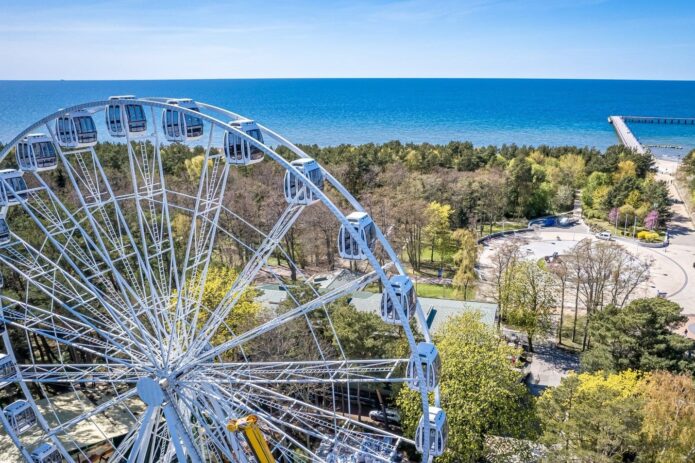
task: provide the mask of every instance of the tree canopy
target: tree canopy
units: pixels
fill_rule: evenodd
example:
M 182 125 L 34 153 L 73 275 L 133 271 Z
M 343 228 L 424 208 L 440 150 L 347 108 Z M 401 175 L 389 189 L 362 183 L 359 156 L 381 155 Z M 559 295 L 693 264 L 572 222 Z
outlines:
M 485 436 L 492 435 L 520 437 L 532 434 L 532 409 L 529 394 L 521 379 L 521 374 L 512 367 L 511 358 L 518 355 L 518 351 L 500 340 L 494 331 L 483 324 L 477 314 L 469 313 L 450 319 L 442 328 L 436 340 L 442 361 L 442 371 L 440 385 L 442 407 L 446 410 L 450 430 L 447 451 L 438 461 L 453 462 L 475 461 L 483 456 Z M 402 413 L 403 430 L 406 435 L 413 435 L 422 411 L 419 393 L 403 387 L 398 395 L 397 403 Z
M 673 331 L 688 320 L 683 316 L 681 307 L 675 303 L 661 298 L 635 299 L 622 309 L 610 305 L 602 311 L 593 314 L 589 327 L 591 348 L 582 355 L 582 368 L 589 371 L 605 370 L 610 371 L 620 371 L 631 369 L 646 371 L 665 370 L 676 372 L 695 372 L 695 361 L 687 353 L 695 349 L 695 342 Z
M 643 400 L 641 394 L 641 379 L 638 373 L 633 371 L 626 371 L 619 374 L 606 375 L 602 372 L 595 373 L 569 374 L 558 387 L 547 389 L 537 402 L 537 412 L 542 428 L 541 442 L 547 445 L 548 452 L 547 461 L 570 461 L 595 462 L 630 461 L 630 455 L 636 454 L 639 444 L 639 434 L 641 429 Z

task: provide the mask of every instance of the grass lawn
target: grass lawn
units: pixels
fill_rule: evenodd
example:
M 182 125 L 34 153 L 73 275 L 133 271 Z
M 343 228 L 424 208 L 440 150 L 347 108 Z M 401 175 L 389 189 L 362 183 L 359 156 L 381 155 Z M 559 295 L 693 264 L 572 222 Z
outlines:
M 463 300 L 471 300 L 475 295 L 475 291 L 470 289 L 467 292 L 466 297 L 463 297 L 463 294 L 457 291 L 453 287 L 446 285 L 440 285 L 425 283 L 417 283 L 416 288 L 418 296 L 423 297 L 440 299 Z M 378 292 L 379 288 L 377 284 L 373 283 L 364 288 L 365 291 L 372 292 Z
M 458 300 L 469 300 L 473 298 L 475 294 L 470 288 L 465 296 L 454 288 L 447 285 L 440 285 L 424 283 L 417 283 L 417 294 L 421 297 L 436 298 Z
M 506 230 L 521 229 L 528 227 L 528 221 L 524 222 L 518 221 L 508 221 L 503 224 L 501 223 L 494 223 L 492 227 L 492 231 L 490 231 L 489 225 L 485 226 L 483 231 L 483 235 L 487 235 L 492 233 L 501 232 Z

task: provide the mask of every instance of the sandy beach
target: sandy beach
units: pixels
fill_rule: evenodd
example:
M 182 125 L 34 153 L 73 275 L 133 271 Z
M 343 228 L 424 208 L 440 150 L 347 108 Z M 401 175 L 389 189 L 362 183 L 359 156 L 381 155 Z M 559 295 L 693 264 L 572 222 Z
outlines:
M 657 169 L 659 174 L 664 174 L 668 176 L 674 175 L 680 163 L 679 161 L 662 159 L 656 158 L 655 165 Z M 671 180 L 670 176 L 669 178 L 664 178 L 664 180 Z

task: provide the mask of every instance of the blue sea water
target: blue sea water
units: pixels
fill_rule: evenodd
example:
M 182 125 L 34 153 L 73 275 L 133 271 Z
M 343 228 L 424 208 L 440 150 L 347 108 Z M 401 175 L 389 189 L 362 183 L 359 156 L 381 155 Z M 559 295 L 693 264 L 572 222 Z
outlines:
M 451 140 L 470 140 L 477 146 L 502 143 L 594 146 L 602 149 L 618 141 L 607 119 L 608 115 L 623 115 L 695 117 L 695 81 L 546 80 L 537 79 L 253 79 L 246 80 L 82 81 L 0 81 L 0 141 L 8 142 L 17 133 L 31 123 L 62 107 L 119 94 L 135 94 L 139 96 L 189 97 L 221 106 L 255 119 L 287 136 L 296 143 L 315 143 L 321 145 L 348 143 L 382 142 L 397 139 L 402 141 L 445 143 Z M 695 127 L 634 124 L 632 130 L 644 143 L 681 145 L 683 150 L 665 150 L 662 155 L 681 156 L 695 147 Z

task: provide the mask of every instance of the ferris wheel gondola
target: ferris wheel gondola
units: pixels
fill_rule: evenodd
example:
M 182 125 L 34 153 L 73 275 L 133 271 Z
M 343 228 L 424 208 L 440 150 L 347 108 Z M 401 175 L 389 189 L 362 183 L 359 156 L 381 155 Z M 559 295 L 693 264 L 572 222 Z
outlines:
M 27 198 L 27 185 L 23 177 L 23 172 L 13 169 L 4 169 L 0 171 L 0 207 L 19 204 L 19 201 Z
M 55 132 L 59 143 L 62 147 L 69 148 L 83 148 L 95 146 L 97 142 L 97 129 L 91 114 L 92 113 L 82 110 L 64 114 L 56 119 L 55 128 Z
M 24 171 L 41 171 L 50 170 L 56 167 L 57 163 L 57 152 L 54 144 L 51 138 L 44 134 L 28 134 L 21 142 L 17 144 L 16 151 L 16 157 L 19 168 Z
M 188 99 L 117 97 L 60 110 L 30 126 L 0 151 L 0 162 L 14 150 L 19 169 L 0 170 L 0 265 L 10 287 L 0 292 L 1 337 L 7 354 L 0 354 L 0 387 L 17 399 L 0 414 L 5 433 L 18 449 L 12 458 L 33 463 L 90 461 L 94 448 L 106 449 L 111 461 L 213 462 L 252 461 L 254 455 L 228 424 L 253 415 L 252 439 L 267 439 L 264 453 L 284 462 L 364 461 L 389 463 L 399 460 L 404 445 L 419 446 L 426 460 L 444 450 L 446 438 L 445 423 L 430 407 L 438 407 L 439 360 L 411 282 L 387 240 L 355 198 L 315 160 L 280 135 L 250 119 L 210 105 Z M 379 281 L 384 289 L 379 304 L 371 309 L 407 340 L 410 352 L 402 358 L 355 358 L 344 351 L 343 332 L 335 329 L 333 303 L 350 300 L 355 293 Z M 423 416 L 417 436 L 403 435 L 355 418 L 353 393 L 366 388 L 400 383 L 419 392 Z M 317 287 L 321 271 L 301 265 L 289 244 L 308 229 L 301 216 L 310 208 L 327 224 L 327 236 L 345 260 L 360 260 L 360 273 L 337 279 L 327 288 Z M 122 173 L 102 164 L 110 144 L 98 145 L 99 137 L 122 146 L 126 167 Z M 183 149 L 173 143 L 188 143 L 184 182 L 173 176 L 169 154 Z M 251 211 L 238 207 L 240 195 L 252 179 L 264 193 L 251 193 Z M 261 316 L 238 320 L 254 304 L 263 305 Z M 213 301 L 205 289 L 209 282 L 224 289 Z M 410 321 L 417 317 L 424 342 L 418 344 Z M 97 134 L 94 118 L 105 122 L 107 130 Z M 53 172 L 59 161 L 62 179 L 59 185 Z
M 202 137 L 204 128 L 203 120 L 196 115 L 190 112 L 182 111 L 176 108 L 168 107 L 163 110 L 162 125 L 166 139 L 171 142 L 195 141 Z M 195 112 L 200 112 L 198 106 L 191 99 L 171 99 L 166 102 L 170 105 L 177 106 Z
M 249 165 L 257 163 L 263 160 L 264 154 L 260 148 L 247 139 L 242 139 L 240 135 L 233 131 L 226 131 L 224 137 L 224 146 L 226 155 L 229 163 L 237 165 Z M 262 144 L 264 142 L 262 134 L 260 130 L 255 122 L 247 119 L 241 119 L 230 122 L 231 126 L 245 133 L 255 140 Z
M 106 107 L 105 112 L 105 120 L 107 128 L 111 136 L 120 138 L 128 136 L 135 137 L 146 135 L 147 127 L 147 120 L 143 106 L 135 101 L 135 97 L 130 94 L 125 96 L 113 96 L 109 98 L 109 103 Z

